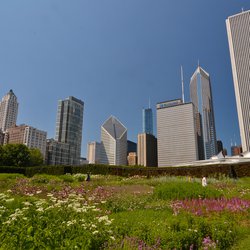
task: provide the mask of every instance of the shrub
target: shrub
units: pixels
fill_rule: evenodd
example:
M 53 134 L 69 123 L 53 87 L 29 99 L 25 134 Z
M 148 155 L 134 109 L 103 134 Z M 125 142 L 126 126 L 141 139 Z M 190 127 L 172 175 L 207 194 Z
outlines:
M 154 196 L 160 199 L 166 200 L 177 199 L 182 199 L 201 198 L 206 198 L 219 197 L 222 195 L 221 192 L 213 188 L 208 186 L 206 187 L 202 187 L 200 183 L 195 182 L 191 182 L 178 181 L 174 182 L 170 182 L 161 184 L 156 187 L 154 191 Z

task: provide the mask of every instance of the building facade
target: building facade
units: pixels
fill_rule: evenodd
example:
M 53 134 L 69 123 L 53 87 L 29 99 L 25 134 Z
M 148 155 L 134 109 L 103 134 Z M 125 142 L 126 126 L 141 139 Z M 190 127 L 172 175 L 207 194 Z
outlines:
M 110 116 L 104 123 L 101 127 L 101 156 L 100 163 L 104 164 L 113 165 L 126 165 L 127 163 L 127 130 L 125 126 L 116 118 L 114 116 Z
M 249 113 L 250 101 L 249 95 L 250 89 L 250 49 L 250 43 L 249 45 L 250 35 L 249 29 L 250 23 L 250 11 L 243 11 L 243 12 L 229 17 L 226 21 L 227 32 L 229 45 L 230 54 L 232 70 L 234 85 L 235 94 L 238 117 L 240 132 L 242 147 L 243 152 L 250 151 L 250 111 Z
M 81 150 L 82 134 L 83 120 L 84 102 L 72 96 L 71 96 L 64 100 L 59 100 L 58 105 L 57 115 L 56 130 L 55 141 L 62 143 L 70 144 L 69 163 L 67 164 L 74 165 L 80 165 Z
M 143 129 L 143 133 L 152 134 L 153 136 L 153 113 L 151 108 L 146 108 L 148 109 L 143 109 L 142 112 L 142 121 L 143 121 L 142 125 Z
M 54 139 L 48 139 L 47 141 L 46 154 L 46 158 L 45 160 L 46 164 L 51 165 L 70 165 L 71 161 L 69 156 L 70 154 L 70 145 L 67 143 L 55 141 Z
M 34 148 L 39 149 L 45 160 L 46 148 L 47 132 L 43 131 L 27 125 L 22 125 L 18 126 L 12 127 L 6 130 L 4 142 L 6 144 L 23 144 L 27 146 L 29 148 Z
M 133 166 L 137 165 L 137 156 L 136 152 L 130 152 L 127 157 L 128 165 L 129 166 Z
M 2 99 L 2 100 L 0 103 L 0 129 L 4 132 L 9 128 L 10 128 L 16 125 L 18 110 L 18 105 L 17 98 L 13 91 L 11 89 Z
M 96 164 L 100 163 L 101 149 L 101 143 L 97 142 L 89 142 L 87 146 L 87 159 L 90 165 L 91 164 Z
M 157 167 L 158 166 L 157 157 L 157 140 L 152 134 L 142 133 L 143 134 L 138 134 L 138 145 L 137 149 L 138 155 L 138 165 L 143 166 L 153 167 Z
M 196 134 L 195 114 L 194 109 L 194 105 L 191 103 L 182 103 L 181 99 L 163 102 L 157 104 L 157 134 L 158 156 L 158 166 L 160 167 L 176 165 L 181 163 L 190 162 L 198 160 L 198 148 Z
M 196 134 L 198 142 L 199 154 L 199 160 L 209 159 L 213 156 L 217 154 L 217 145 L 215 125 L 214 113 L 212 93 L 211 87 L 210 78 L 209 74 L 203 69 L 199 65 L 191 78 L 190 85 L 190 93 L 191 101 L 194 105 L 195 114 L 196 130 Z

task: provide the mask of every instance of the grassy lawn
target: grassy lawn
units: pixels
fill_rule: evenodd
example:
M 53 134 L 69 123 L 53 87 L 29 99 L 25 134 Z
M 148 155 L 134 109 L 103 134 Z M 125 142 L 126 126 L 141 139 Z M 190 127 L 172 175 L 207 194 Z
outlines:
M 227 178 L 214 179 L 208 178 L 208 187 L 202 187 L 200 179 L 190 179 L 186 177 L 167 177 L 149 178 L 136 176 L 128 178 L 110 176 L 92 175 L 89 182 L 85 181 L 86 175 L 81 174 L 60 176 L 38 175 L 29 178 L 16 174 L 0 174 L 0 249 L 118 249 L 237 249 L 248 249 L 250 242 L 250 178 L 243 178 L 235 180 Z

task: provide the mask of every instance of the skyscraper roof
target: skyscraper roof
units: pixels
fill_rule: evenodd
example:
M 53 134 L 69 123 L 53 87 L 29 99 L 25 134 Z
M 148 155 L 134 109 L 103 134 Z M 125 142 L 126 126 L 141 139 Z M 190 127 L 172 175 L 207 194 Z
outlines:
M 122 136 L 127 130 L 125 126 L 115 117 L 114 116 L 110 116 L 104 123 L 102 126 L 114 139 L 118 139 L 122 137 Z

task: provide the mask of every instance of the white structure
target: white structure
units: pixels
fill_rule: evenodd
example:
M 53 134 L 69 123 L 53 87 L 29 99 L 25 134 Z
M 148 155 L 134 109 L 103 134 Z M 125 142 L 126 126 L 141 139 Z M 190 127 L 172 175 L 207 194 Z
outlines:
M 101 156 L 100 163 L 104 164 L 115 165 L 126 165 L 127 163 L 127 130 L 125 126 L 116 118 L 112 115 L 111 117 L 107 119 L 101 127 L 101 141 L 102 145 L 101 152 Z
M 90 142 L 88 143 L 87 152 L 87 159 L 89 163 L 90 164 L 95 164 L 100 163 L 101 146 L 101 143 L 97 142 L 93 141 L 95 142 Z
M 157 105 L 157 133 L 158 155 L 158 166 L 160 167 L 171 166 L 185 162 L 190 162 L 198 160 L 198 150 L 195 130 L 195 125 L 194 108 L 192 103 L 182 103 L 181 98 L 176 100 L 159 103 Z
M 215 124 L 213 104 L 212 92 L 211 88 L 210 77 L 208 73 L 203 69 L 199 65 L 191 78 L 190 85 L 190 93 L 191 101 L 194 105 L 196 124 L 196 134 L 198 142 L 199 156 L 200 160 L 208 159 L 217 154 L 217 144 L 216 137 Z
M 45 160 L 46 148 L 47 132 L 40 130 L 30 126 L 26 126 L 24 134 L 24 144 L 29 148 L 35 148 L 39 149 Z
M 17 116 L 18 112 L 18 105 L 17 98 L 11 89 L 2 99 L 2 100 L 0 103 L 0 129 L 4 132 L 9 128 L 10 128 L 16 125 Z
M 232 69 L 234 84 L 234 86 L 236 101 L 240 132 L 241 138 L 241 142 L 243 151 L 250 151 L 250 98 L 250 45 L 250 11 L 243 11 L 243 12 L 227 18 L 226 23 L 228 38 Z

